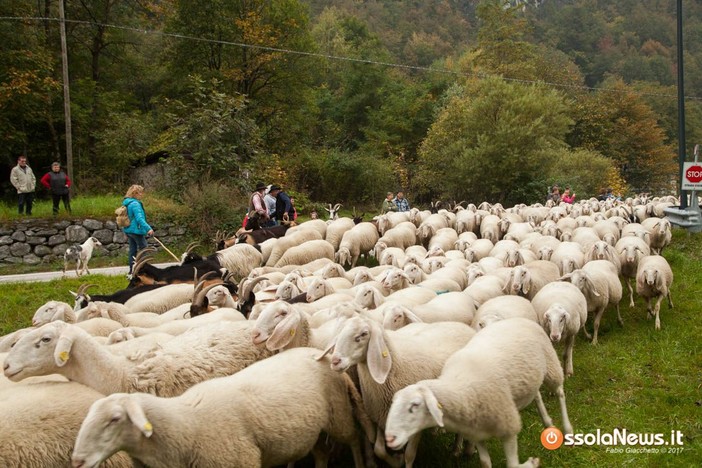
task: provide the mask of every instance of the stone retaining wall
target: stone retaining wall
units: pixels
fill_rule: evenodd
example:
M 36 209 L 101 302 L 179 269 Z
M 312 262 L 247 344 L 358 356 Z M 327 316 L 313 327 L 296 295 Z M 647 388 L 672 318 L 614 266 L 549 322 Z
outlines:
M 95 237 L 103 244 L 94 255 L 106 255 L 115 256 L 128 254 L 128 242 L 126 236 L 113 220 L 103 221 L 93 219 L 56 221 L 48 219 L 23 219 L 8 225 L 0 225 L 0 263 L 11 264 L 38 264 L 44 262 L 49 262 L 63 257 L 64 252 L 69 245 L 82 243 L 90 236 Z M 166 245 L 178 243 L 183 239 L 186 233 L 186 229 L 171 223 L 162 223 L 155 231 L 155 235 Z

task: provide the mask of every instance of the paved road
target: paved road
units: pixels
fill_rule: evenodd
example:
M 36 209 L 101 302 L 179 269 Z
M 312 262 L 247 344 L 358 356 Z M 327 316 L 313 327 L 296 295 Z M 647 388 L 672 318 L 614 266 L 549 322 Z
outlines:
M 24 282 L 45 281 L 49 281 L 54 279 L 58 279 L 62 277 L 62 271 L 54 271 L 52 272 L 41 272 L 24 274 L 8 275 L 0 276 L 0 283 Z M 109 275 L 113 276 L 118 275 L 126 275 L 128 271 L 128 266 L 119 266 L 117 267 L 91 268 L 91 274 Z M 75 270 L 65 272 L 67 278 L 75 278 L 76 276 Z M 174 263 L 162 263 L 153 265 L 161 268 L 176 264 Z

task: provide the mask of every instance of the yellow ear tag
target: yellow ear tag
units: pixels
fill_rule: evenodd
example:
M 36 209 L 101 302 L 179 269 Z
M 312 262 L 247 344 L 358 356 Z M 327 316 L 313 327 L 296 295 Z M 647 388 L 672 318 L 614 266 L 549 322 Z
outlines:
M 148 421 L 144 424 L 144 430 L 148 431 L 152 431 L 153 429 L 153 428 L 152 424 Z
M 291 329 L 290 331 L 290 335 L 293 336 L 294 336 L 296 331 L 295 329 Z
M 69 353 L 68 351 L 64 351 L 59 354 L 59 358 L 62 362 L 66 362 L 69 358 Z
M 437 401 L 437 405 L 439 409 L 443 409 L 443 406 L 439 403 Z
M 387 358 L 389 354 L 388 351 L 389 350 L 383 350 L 382 355 L 385 358 Z

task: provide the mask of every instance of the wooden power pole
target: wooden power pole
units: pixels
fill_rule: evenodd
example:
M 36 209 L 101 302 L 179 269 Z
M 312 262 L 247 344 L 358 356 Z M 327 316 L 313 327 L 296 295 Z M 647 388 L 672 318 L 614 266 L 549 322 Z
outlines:
M 63 91 L 64 97 L 65 133 L 66 154 L 67 174 L 70 179 L 75 182 L 73 171 L 72 136 L 70 101 L 70 92 L 68 66 L 67 44 L 66 39 L 65 21 L 64 0 L 59 0 L 60 32 L 61 44 L 62 66 Z

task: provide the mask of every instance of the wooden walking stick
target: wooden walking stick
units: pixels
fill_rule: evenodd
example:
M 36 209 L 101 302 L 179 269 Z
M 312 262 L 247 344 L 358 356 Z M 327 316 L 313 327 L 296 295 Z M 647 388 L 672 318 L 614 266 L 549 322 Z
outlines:
M 176 261 L 180 263 L 181 260 L 160 241 L 156 236 L 152 236 L 152 238 L 172 256 Z

